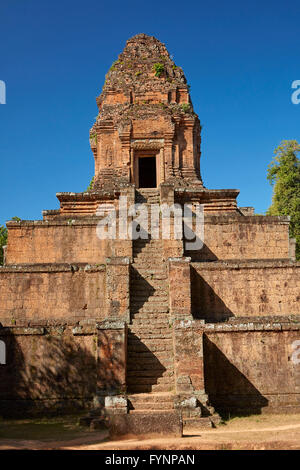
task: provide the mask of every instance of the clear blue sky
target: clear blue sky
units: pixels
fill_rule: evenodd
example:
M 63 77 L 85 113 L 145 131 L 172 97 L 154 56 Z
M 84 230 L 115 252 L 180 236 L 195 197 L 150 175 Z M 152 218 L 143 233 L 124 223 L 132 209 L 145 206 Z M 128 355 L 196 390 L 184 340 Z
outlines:
M 0 106 L 1 205 L 0 224 L 16 215 L 24 219 L 40 219 L 42 209 L 53 209 L 59 207 L 55 192 L 85 190 L 93 174 L 93 159 L 88 140 L 89 130 L 97 113 L 95 98 L 101 91 L 105 74 L 124 46 L 127 38 L 142 32 L 156 37 L 166 44 L 177 65 L 182 66 L 190 84 L 193 103 L 202 123 L 202 175 L 207 188 L 239 188 L 241 192 L 238 201 L 240 206 L 253 205 L 259 213 L 265 211 L 271 202 L 271 188 L 266 179 L 266 169 L 273 155 L 274 148 L 284 139 L 300 139 L 300 106 L 291 103 L 291 83 L 300 78 L 299 55 L 299 41 L 300 2 L 289 1 L 201 1 L 153 0 L 148 2 L 116 0 L 112 2 L 97 0 L 0 0 L 0 44 L 1 50 L 0 79 L 7 83 L 7 104 Z

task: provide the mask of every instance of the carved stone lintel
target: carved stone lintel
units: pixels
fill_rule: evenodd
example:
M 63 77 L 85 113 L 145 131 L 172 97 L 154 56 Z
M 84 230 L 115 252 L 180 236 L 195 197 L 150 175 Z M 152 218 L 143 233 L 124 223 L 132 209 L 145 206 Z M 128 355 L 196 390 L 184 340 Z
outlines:
M 159 150 L 164 147 L 164 140 L 162 139 L 140 139 L 138 140 L 132 140 L 131 143 L 131 148 L 137 150 Z

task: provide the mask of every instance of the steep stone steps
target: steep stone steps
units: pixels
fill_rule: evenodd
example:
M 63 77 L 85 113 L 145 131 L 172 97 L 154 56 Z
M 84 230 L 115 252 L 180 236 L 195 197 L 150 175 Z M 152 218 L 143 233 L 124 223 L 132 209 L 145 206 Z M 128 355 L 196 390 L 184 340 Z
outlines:
M 167 273 L 162 269 L 153 269 L 153 266 L 151 269 L 143 268 L 138 268 L 134 266 L 133 265 L 132 276 L 132 282 L 137 284 L 139 282 L 145 284 L 146 282 L 153 281 L 155 282 L 156 280 L 160 281 L 165 281 L 161 286 L 161 288 L 167 288 Z
M 138 238 L 135 240 L 134 241 L 133 250 L 139 250 L 142 248 L 163 248 L 164 242 L 163 244 L 163 240 L 159 239 L 155 239 L 150 237 L 150 234 L 147 235 L 148 238 Z
M 139 318 L 143 318 L 147 319 L 147 318 L 151 319 L 151 315 L 160 314 L 164 313 L 167 314 L 168 313 L 168 309 L 169 308 L 164 305 L 158 305 L 157 304 L 145 305 L 144 303 L 142 307 L 136 306 L 137 307 L 132 306 L 132 312 L 135 316 L 137 311 L 139 315 Z M 145 314 L 144 316 L 142 315 Z
M 146 338 L 151 336 L 149 335 L 160 335 L 160 337 L 165 335 L 172 334 L 172 331 L 170 327 L 166 328 L 164 322 L 149 322 L 149 328 L 148 330 L 144 323 L 145 322 L 141 322 L 133 318 L 133 322 L 130 326 L 130 331 L 135 334 L 141 338 L 141 337 Z
M 164 323 L 165 328 L 169 327 L 168 320 L 169 322 L 168 312 L 160 312 L 154 311 L 155 309 L 155 304 L 153 304 L 153 309 L 150 311 L 142 311 L 142 307 L 136 308 L 137 309 L 131 308 L 132 316 L 132 321 L 134 325 L 140 324 L 142 320 L 145 320 L 145 326 L 147 326 L 147 322 L 148 320 L 152 322 L 153 320 L 153 324 L 158 323 Z
M 128 377 L 135 377 L 138 373 L 140 378 L 143 378 L 152 377 L 154 373 L 154 375 L 159 374 L 159 377 L 169 377 L 173 376 L 173 371 L 170 364 L 168 369 L 164 369 L 166 368 L 162 366 L 160 368 L 156 365 L 149 363 L 148 364 L 142 363 L 135 367 L 135 370 L 131 369 L 127 374 Z
M 141 393 L 162 392 L 167 392 L 172 393 L 174 389 L 173 380 L 172 383 L 168 384 L 136 384 L 129 386 L 128 385 L 128 389 L 129 393 Z
M 147 339 L 139 338 L 139 341 L 132 341 L 128 340 L 128 351 L 130 351 L 132 357 L 137 357 L 138 355 L 141 359 L 144 357 L 153 357 L 154 362 L 156 356 L 160 361 L 160 357 L 164 358 L 166 357 L 170 357 L 170 352 L 172 347 L 173 347 L 172 343 L 173 339 L 165 340 L 170 342 L 164 345 L 158 344 L 162 342 L 161 338 L 155 340 L 157 344 L 151 344 L 146 345 L 143 341 L 147 342 Z M 155 349 L 151 350 L 150 347 Z
M 131 303 L 131 307 L 135 306 L 141 308 L 145 305 L 150 305 L 154 307 L 157 306 L 159 307 L 160 306 L 168 307 L 168 302 L 163 299 L 158 295 L 153 299 L 152 297 L 151 299 L 148 297 L 141 297 L 133 299 L 132 299 Z M 147 326 L 149 325 L 144 325 Z
M 133 271 L 132 276 L 132 281 L 137 283 L 138 281 L 145 282 L 145 280 L 155 281 L 158 280 L 167 280 L 167 275 L 165 271 L 166 270 L 153 268 L 151 269 L 140 269 L 137 271 Z M 136 269 L 136 266 L 133 266 L 134 269 Z
M 144 358 L 151 359 L 152 359 L 154 364 L 156 364 L 158 360 L 166 369 L 165 363 L 167 364 L 171 356 L 169 351 L 157 351 L 154 356 L 153 352 L 149 351 L 131 351 L 130 356 L 128 360 L 129 363 L 130 359 L 135 359 L 136 362 L 141 363 L 142 363 Z M 152 358 L 155 356 L 156 360 Z
M 157 273 L 161 272 L 165 273 L 166 271 L 164 264 L 164 263 L 161 259 L 155 263 L 154 260 L 152 262 L 152 255 L 148 255 L 146 259 L 144 259 L 140 257 L 140 261 L 138 263 L 135 258 L 132 267 L 134 269 L 133 273 L 136 270 L 137 273 L 145 274 L 153 272 L 153 271 Z
M 138 238 L 138 239 L 134 241 L 133 249 L 133 253 L 139 254 L 143 252 L 145 254 L 156 251 L 156 254 L 162 256 L 163 258 L 163 253 L 161 252 L 162 253 L 157 252 L 157 249 L 163 249 L 163 241 L 158 239 L 156 240 L 150 238 L 146 239 L 144 239 Z
M 136 195 L 135 200 L 136 198 L 136 203 L 140 203 L 147 204 L 156 203 L 156 204 L 160 202 L 160 196 L 159 192 L 160 191 L 155 188 L 150 188 L 142 189 L 142 188 L 136 190 Z
M 143 326 L 143 321 L 145 324 L 145 326 L 150 326 L 150 323 L 153 323 L 153 326 L 159 323 L 159 324 L 164 323 L 159 328 L 168 328 L 168 318 L 169 314 L 168 312 L 168 308 L 154 303 L 150 304 L 144 303 L 141 307 L 140 305 L 132 306 L 131 308 L 132 318 L 132 322 L 133 326 Z M 158 306 L 156 309 L 156 304 Z M 142 307 L 145 305 L 145 308 Z
M 137 360 L 128 362 L 130 369 L 127 373 L 127 376 L 133 376 L 139 373 L 143 376 L 148 376 L 152 371 L 158 372 L 162 375 L 164 374 L 173 373 L 173 363 L 170 361 L 164 361 L 164 367 L 159 362 L 155 362 L 150 358 L 145 358 L 143 361 L 142 357 L 138 362 L 137 364 Z
M 134 315 L 132 321 L 132 326 L 135 328 L 142 328 L 146 325 L 148 324 L 153 328 L 156 324 L 157 328 L 162 330 L 162 337 L 167 330 L 165 330 L 165 323 L 164 325 L 165 319 L 161 316 L 165 316 L 169 314 L 163 313 L 157 314 L 151 313 L 153 314 L 145 314 L 137 313 L 135 317 Z
M 132 301 L 131 305 L 139 304 L 146 301 L 147 303 L 162 304 L 168 303 L 168 295 L 163 293 L 160 294 L 162 295 L 155 294 L 157 295 L 151 295 L 149 296 L 144 294 L 140 294 L 137 292 L 134 297 Z
M 163 241 L 164 240 L 151 238 L 151 234 L 148 234 L 148 238 L 137 238 L 134 242 L 133 248 L 133 252 L 140 253 L 143 249 L 145 254 L 149 251 L 153 251 L 155 249 L 162 249 L 164 245 Z M 163 256 L 163 253 L 160 254 Z
M 157 329 L 161 328 L 162 329 L 165 327 L 165 323 L 164 325 L 165 319 L 160 315 L 164 315 L 164 316 L 168 315 L 167 313 L 161 314 L 143 314 L 139 313 L 135 314 L 131 314 L 133 315 L 132 324 L 135 327 L 140 328 L 145 326 L 145 324 L 149 324 L 152 328 L 155 323 L 157 326 Z M 164 331 L 162 331 L 162 338 L 164 334 Z M 160 328 L 158 325 L 161 325 Z
M 144 259 L 147 257 L 144 255 L 149 255 L 151 252 L 153 264 L 154 263 L 159 263 L 163 260 L 163 256 L 162 254 L 157 252 L 157 247 L 153 246 L 153 248 L 147 247 L 147 244 L 141 251 L 134 248 L 133 250 L 134 260 L 135 258 L 135 263 L 138 263 L 140 259 Z
M 144 341 L 151 340 L 160 340 L 162 336 L 162 334 L 164 338 L 172 340 L 172 333 L 167 330 L 158 329 L 157 331 L 153 330 L 150 332 L 144 329 L 138 328 L 133 329 L 132 326 L 130 329 L 131 333 L 132 333 L 139 337 L 139 339 L 143 339 Z
M 173 382 L 173 376 L 169 377 L 167 375 L 165 376 L 157 376 L 157 378 L 154 374 L 153 376 L 137 376 L 139 377 L 129 376 L 127 379 L 127 383 L 129 387 L 129 389 L 131 385 L 137 386 L 135 385 L 154 385 L 152 386 L 160 385 L 169 386 L 174 383 Z
M 140 393 L 136 394 L 128 395 L 130 405 L 130 409 L 133 411 L 148 410 L 152 411 L 159 410 L 167 410 L 174 409 L 174 395 L 167 393 Z
M 130 296 L 131 324 L 129 325 L 128 338 L 127 381 L 129 391 L 133 393 L 164 392 L 170 392 L 174 386 L 173 341 L 169 321 L 169 290 L 167 268 L 164 258 L 163 241 L 150 238 L 146 240 L 139 239 L 133 241 L 133 263 L 131 267 L 130 284 Z M 160 198 L 157 190 L 140 190 L 137 194 L 137 200 L 146 204 L 150 210 L 151 202 Z M 151 409 L 151 403 L 141 409 Z
M 143 342 L 141 340 L 134 342 L 128 342 L 128 352 L 146 352 L 150 350 L 150 351 L 154 353 L 159 352 L 163 352 L 168 351 L 173 352 L 173 348 L 172 341 L 171 339 L 169 343 L 165 344 L 160 340 L 153 340 L 152 344 L 149 339 L 146 343 L 145 339 Z
M 131 292 L 131 302 L 136 300 L 136 296 L 139 297 L 150 298 L 153 296 L 164 297 L 165 301 L 168 296 L 167 287 L 161 285 L 160 281 L 164 281 L 159 279 L 149 279 L 148 281 L 144 280 L 135 280 L 130 284 Z

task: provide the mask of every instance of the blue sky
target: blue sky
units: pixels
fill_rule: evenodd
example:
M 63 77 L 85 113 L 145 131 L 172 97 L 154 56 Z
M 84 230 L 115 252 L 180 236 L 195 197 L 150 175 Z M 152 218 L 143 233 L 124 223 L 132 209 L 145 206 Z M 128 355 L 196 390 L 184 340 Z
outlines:
M 191 88 L 192 101 L 203 125 L 201 170 L 205 186 L 209 188 L 237 188 L 241 191 L 238 200 L 240 206 L 254 205 L 257 212 L 264 212 L 271 203 L 271 188 L 266 179 L 266 171 L 275 147 L 284 139 L 300 139 L 300 106 L 291 103 L 291 83 L 300 78 L 299 57 L 299 36 L 300 3 L 292 1 L 200 1 L 113 1 L 91 0 L 87 2 L 76 0 L 0 0 L 0 46 L 1 50 L 0 79 L 6 82 L 8 103 L 0 106 L 0 144 L 1 170 L 0 199 L 1 203 L 0 224 L 16 215 L 24 219 L 40 219 L 42 209 L 53 209 L 59 207 L 55 192 L 85 190 L 93 174 L 94 164 L 88 141 L 89 130 L 97 113 L 95 98 L 101 91 L 105 74 L 124 47 L 127 38 L 142 32 L 156 37 L 165 43 L 176 64 L 182 66 Z

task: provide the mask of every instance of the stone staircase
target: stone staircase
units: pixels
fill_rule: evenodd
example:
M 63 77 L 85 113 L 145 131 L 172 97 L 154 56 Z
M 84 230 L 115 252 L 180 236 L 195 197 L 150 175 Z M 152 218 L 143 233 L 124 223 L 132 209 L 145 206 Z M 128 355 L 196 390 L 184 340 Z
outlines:
M 175 395 L 174 364 L 174 358 L 172 328 L 171 320 L 169 316 L 169 290 L 167 264 L 164 258 L 163 241 L 159 239 L 152 239 L 149 235 L 149 239 L 138 239 L 133 241 L 133 262 L 131 266 L 130 281 L 130 303 L 131 321 L 128 328 L 127 363 L 127 392 L 126 397 L 122 398 L 127 405 L 126 414 L 132 415 L 139 419 L 143 419 L 148 416 L 159 416 L 160 420 L 168 423 L 169 415 L 179 414 L 185 430 L 193 428 L 210 428 L 217 424 L 219 417 L 214 414 L 214 410 L 210 407 L 205 406 L 193 397 L 186 400 Z M 109 409 L 98 411 L 93 411 L 83 419 L 83 423 L 89 423 L 93 426 L 102 425 L 103 421 L 112 411 L 113 414 L 124 413 L 124 407 L 121 411 L 117 406 L 115 410 Z M 138 190 L 135 201 L 146 204 L 150 209 L 151 204 L 159 203 L 159 194 L 156 189 Z M 185 401 L 182 407 L 178 405 L 178 400 Z
M 133 242 L 133 261 L 131 272 L 130 298 L 131 308 L 131 322 L 128 333 L 127 382 L 129 394 L 157 392 L 169 393 L 174 390 L 173 346 L 172 333 L 169 322 L 169 300 L 167 268 L 164 258 L 162 240 L 155 240 L 150 238 L 146 240 L 138 239 Z M 138 191 L 136 200 L 149 206 L 159 202 L 158 190 L 148 189 Z M 141 403 L 135 399 L 134 403 Z
M 173 395 L 167 392 L 154 392 L 152 393 L 143 393 L 133 394 L 129 396 L 129 412 L 132 413 L 143 414 L 155 411 L 155 413 L 159 413 L 169 412 L 174 410 L 174 399 Z
M 178 412 L 175 402 L 174 360 L 172 330 L 169 315 L 169 291 L 167 265 L 163 250 L 163 241 L 149 238 L 145 240 L 139 239 L 133 241 L 133 262 L 131 267 L 130 284 L 130 301 L 131 323 L 128 327 L 127 367 L 128 407 L 129 413 L 142 415 L 172 413 Z M 182 410 L 181 415 L 185 428 L 189 428 L 195 425 L 208 428 L 214 426 L 211 417 L 204 417 L 198 405 L 192 410 Z M 147 189 L 136 192 L 136 202 L 145 203 L 150 209 L 150 204 L 159 203 L 159 194 L 157 190 Z
M 148 205 L 148 206 L 152 204 L 157 203 L 157 205 L 160 201 L 159 190 L 151 188 L 147 189 L 140 189 L 136 190 L 136 194 L 135 199 L 136 203 L 144 203 Z

